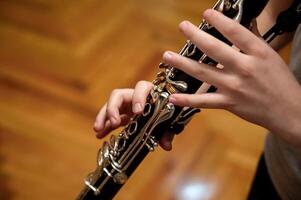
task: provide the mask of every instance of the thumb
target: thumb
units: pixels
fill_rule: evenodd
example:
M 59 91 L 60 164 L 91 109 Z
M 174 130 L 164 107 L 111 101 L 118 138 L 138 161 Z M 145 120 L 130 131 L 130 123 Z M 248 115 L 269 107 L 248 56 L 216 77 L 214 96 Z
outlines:
M 160 141 L 160 145 L 164 150 L 168 151 L 172 150 L 172 142 L 174 137 L 174 133 L 169 132 L 165 132 L 163 136 Z

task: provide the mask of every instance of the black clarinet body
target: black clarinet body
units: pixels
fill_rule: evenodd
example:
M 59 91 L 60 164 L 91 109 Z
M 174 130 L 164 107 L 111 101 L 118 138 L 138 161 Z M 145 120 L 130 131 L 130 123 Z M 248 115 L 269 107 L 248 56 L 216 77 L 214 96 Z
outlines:
M 169 95 L 176 93 L 187 93 L 192 94 L 196 92 L 200 87 L 204 87 L 205 92 L 214 92 L 215 88 L 196 79 L 175 68 L 164 63 L 160 63 L 161 70 L 154 81 L 154 87 L 148 97 L 144 110 L 142 114 L 134 116 L 119 135 L 115 136 L 112 135 L 108 142 L 104 142 L 102 148 L 99 150 L 97 158 L 97 168 L 84 179 L 85 186 L 77 198 L 79 200 L 108 200 L 113 198 L 138 166 L 148 154 L 150 152 L 154 151 L 160 139 L 165 131 L 172 131 L 178 133 L 182 131 L 193 115 L 199 112 L 199 109 L 178 107 L 168 102 Z M 246 27 L 249 27 L 251 20 L 257 17 L 261 12 L 265 6 L 268 0 L 219 0 L 213 8 L 219 11 Z M 189 40 L 179 54 L 183 55 L 197 61 L 211 65 L 214 67 L 218 64 L 202 52 L 193 44 Z M 204 20 L 199 27 L 199 28 L 231 46 L 231 43 L 224 37 L 213 27 Z

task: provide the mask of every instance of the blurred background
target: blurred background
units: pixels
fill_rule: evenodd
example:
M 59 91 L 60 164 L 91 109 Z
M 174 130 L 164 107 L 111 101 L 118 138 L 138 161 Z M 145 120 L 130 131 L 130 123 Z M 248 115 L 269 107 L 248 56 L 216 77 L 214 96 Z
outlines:
M 216 0 L 87 0 L 83 1 L 65 0 L 0 0 L 0 199 L 15 200 L 43 199 L 56 200 L 74 199 L 83 186 L 83 179 L 96 165 L 96 152 L 103 141 L 96 140 L 92 128 L 96 114 L 114 88 L 133 87 L 138 80 L 153 80 L 164 49 L 179 51 L 185 40 L 178 31 L 178 23 L 187 18 L 197 25 L 201 20 L 201 14 L 205 9 L 213 6 Z M 262 152 L 265 130 L 241 120 L 225 111 L 217 110 L 205 110 L 189 124 L 184 133 L 175 138 L 173 152 L 166 152 L 159 148 L 146 159 L 119 193 L 116 200 L 154 199 L 159 200 L 171 199 L 176 200 L 220 199 L 239 200 L 246 198 L 259 156 Z M 281 51 L 287 61 L 288 49 Z

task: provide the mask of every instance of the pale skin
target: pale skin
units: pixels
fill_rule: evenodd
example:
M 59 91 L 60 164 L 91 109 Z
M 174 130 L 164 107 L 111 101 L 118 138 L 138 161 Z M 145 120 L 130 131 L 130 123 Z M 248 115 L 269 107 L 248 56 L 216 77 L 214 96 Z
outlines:
M 182 22 L 179 27 L 186 39 L 191 40 L 200 49 L 206 54 L 224 66 L 222 70 L 214 67 L 199 63 L 170 51 L 166 51 L 163 56 L 163 61 L 198 79 L 206 82 L 218 88 L 217 92 L 213 93 L 198 93 L 190 95 L 184 94 L 174 94 L 170 96 L 169 101 L 176 105 L 200 108 L 212 108 L 225 109 L 250 122 L 261 126 L 267 129 L 293 145 L 301 148 L 301 106 L 299 103 L 301 99 L 301 88 L 286 64 L 276 52 L 260 38 L 250 31 L 239 24 L 219 13 L 210 9 L 205 11 L 203 15 L 206 21 L 210 23 L 238 48 L 242 51 L 240 52 L 204 32 L 199 30 L 195 25 L 187 21 Z M 143 110 L 147 95 L 153 86 L 150 82 L 144 81 L 139 81 L 134 89 L 117 89 L 113 91 L 108 101 L 101 109 L 97 117 L 94 127 L 97 137 L 101 138 L 120 126 L 125 125 L 133 114 L 140 114 Z M 166 150 L 171 150 L 173 135 L 172 133 L 165 133 L 159 144 Z M 281 46 L 283 42 L 288 39 L 281 39 L 274 46 Z

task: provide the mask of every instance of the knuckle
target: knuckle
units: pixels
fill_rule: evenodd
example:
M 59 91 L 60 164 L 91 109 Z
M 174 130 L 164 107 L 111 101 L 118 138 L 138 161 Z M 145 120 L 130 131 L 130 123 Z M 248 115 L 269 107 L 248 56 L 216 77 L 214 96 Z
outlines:
M 209 39 L 207 40 L 201 43 L 204 43 L 200 45 L 204 46 L 202 47 L 205 52 L 206 50 L 206 54 L 210 55 L 214 55 L 216 51 L 216 50 L 219 46 L 218 42 L 216 40 L 212 39 Z
M 247 55 L 243 55 L 243 57 L 242 57 L 236 61 L 235 65 L 237 68 L 238 74 L 245 78 L 254 76 L 256 72 L 257 68 L 255 63 L 256 63 L 253 57 Z
M 263 58 L 263 59 L 267 58 L 271 56 L 272 52 L 275 52 L 263 41 L 258 42 L 260 43 L 253 43 L 249 45 L 253 46 L 254 52 L 256 52 L 256 56 L 260 57 L 258 58 Z
M 216 51 L 216 46 L 217 46 L 215 41 L 213 39 L 211 40 L 212 39 L 206 41 L 206 45 L 207 51 L 210 51 L 207 53 L 211 53 L 212 51 Z
M 231 23 L 226 26 L 225 25 L 224 34 L 227 35 L 237 35 L 237 22 L 232 22 L 234 23 Z
M 240 67 L 240 74 L 244 77 L 250 77 L 254 76 L 255 70 L 256 69 L 252 66 L 246 65 L 244 65 Z
M 243 64 L 242 59 L 238 58 L 236 59 L 232 59 L 229 61 L 227 62 L 229 63 L 225 63 L 225 65 L 230 66 L 231 66 L 235 67 L 239 69 L 243 66 L 244 66 L 244 62 Z
M 136 86 L 138 87 L 142 87 L 145 88 L 153 85 L 151 82 L 143 80 L 142 80 L 138 82 Z
M 254 47 L 254 48 L 256 51 L 258 56 L 262 57 L 260 58 L 265 58 L 269 57 L 269 50 L 268 52 L 266 48 L 262 48 Z
M 228 98 L 224 106 L 224 109 L 230 110 L 236 106 L 237 104 L 232 98 Z
M 199 68 L 195 68 L 195 73 L 197 78 L 201 78 L 202 79 L 205 73 L 203 67 L 197 67 Z
M 113 106 L 108 106 L 107 110 L 106 111 L 107 117 L 111 117 L 114 116 L 115 112 L 115 110 Z
M 119 89 L 113 89 L 110 96 L 113 97 L 119 95 L 121 90 Z
M 242 81 L 240 81 L 240 80 L 236 78 L 236 79 L 231 80 L 231 84 L 228 85 L 228 89 L 233 92 L 240 92 L 243 87 Z
M 137 82 L 137 86 L 143 86 L 147 85 L 147 81 L 141 80 Z

